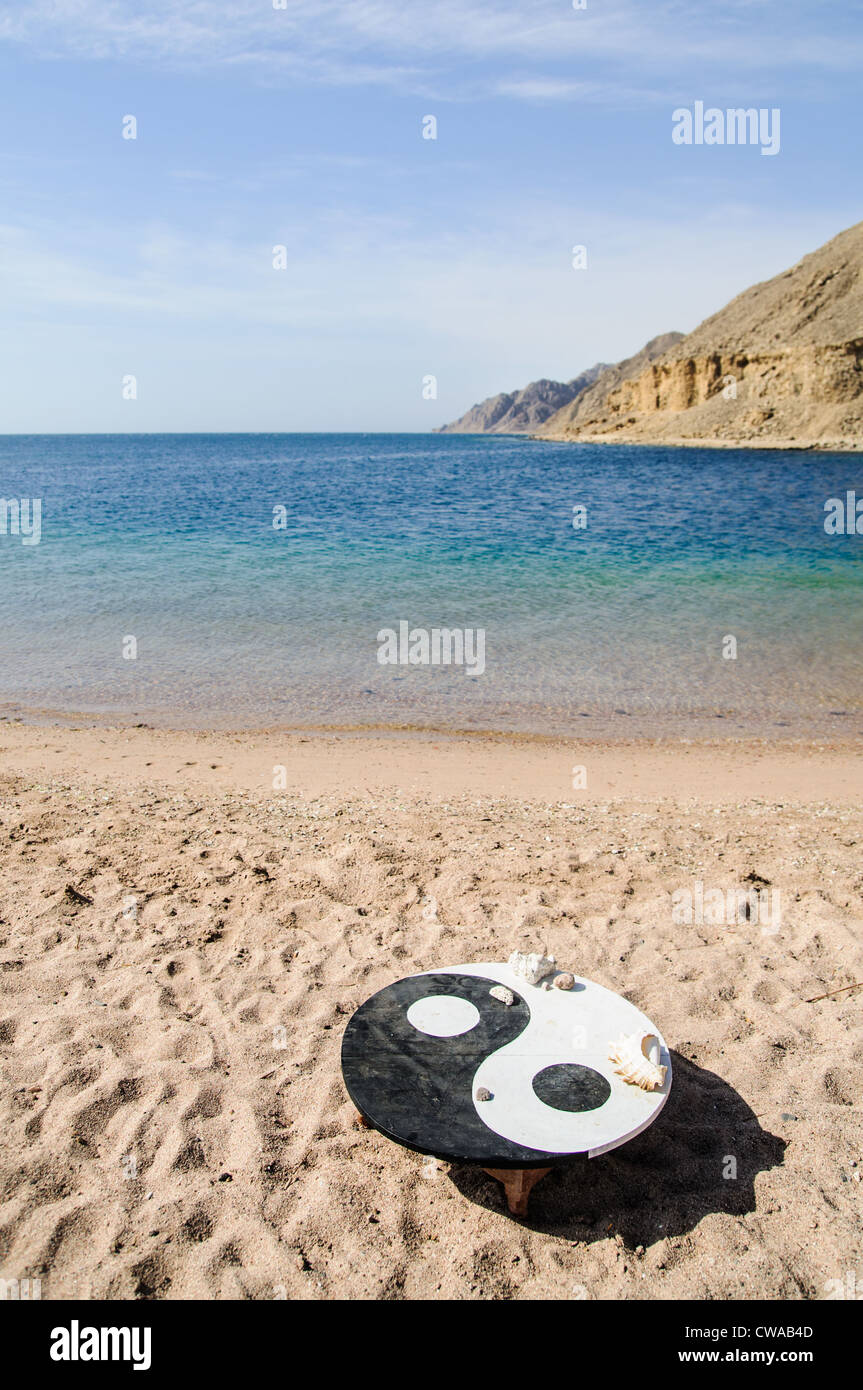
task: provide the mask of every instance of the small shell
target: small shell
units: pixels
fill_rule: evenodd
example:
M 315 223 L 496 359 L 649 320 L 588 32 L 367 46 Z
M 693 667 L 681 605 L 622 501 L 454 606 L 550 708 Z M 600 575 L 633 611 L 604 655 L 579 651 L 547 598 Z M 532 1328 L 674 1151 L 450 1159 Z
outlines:
M 515 975 L 530 984 L 535 985 L 555 970 L 555 957 L 547 957 L 539 953 L 523 953 L 515 950 L 509 958 L 508 965 Z
M 506 1005 L 507 1007 L 512 1006 L 515 1002 L 515 994 L 505 986 L 501 985 L 495 985 L 489 992 L 490 996 Z
M 667 1068 L 658 1064 L 659 1042 L 655 1034 L 643 1033 L 642 1034 L 622 1035 L 609 1048 L 609 1058 L 613 1065 L 613 1069 L 625 1081 L 647 1091 L 657 1090 L 664 1084 Z
M 571 990 L 574 988 L 575 980 L 574 976 L 568 972 L 562 972 L 555 977 L 553 983 L 556 988 L 563 990 Z
M 477 1087 L 475 1098 L 477 1102 L 486 1102 L 492 1099 L 492 1093 L 485 1087 Z

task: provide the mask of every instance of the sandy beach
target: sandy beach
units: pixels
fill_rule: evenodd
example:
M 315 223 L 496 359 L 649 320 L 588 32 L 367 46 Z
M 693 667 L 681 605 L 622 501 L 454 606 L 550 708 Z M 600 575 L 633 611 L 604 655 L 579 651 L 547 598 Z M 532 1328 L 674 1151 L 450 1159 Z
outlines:
M 859 745 L 727 742 L 599 745 L 540 739 L 335 733 L 204 734 L 6 724 L 0 729 L 3 851 L 0 914 L 2 1145 L 0 1152 L 0 1278 L 40 1278 L 43 1298 L 825 1299 L 861 1262 L 860 992 L 843 988 L 863 980 L 859 796 L 863 759 Z M 547 946 L 562 965 L 627 996 L 657 1022 L 672 1049 L 676 1080 L 667 1106 L 653 1127 L 611 1155 L 554 1172 L 535 1188 L 527 1221 L 506 1215 L 501 1187 L 479 1171 L 429 1162 L 358 1126 L 341 1081 L 338 1049 L 347 1018 L 368 995 L 404 974 L 468 961 L 501 960 L 519 945 Z M 694 886 L 781 890 L 781 925 L 675 923 L 671 895 Z M 573 790 L 573 766 L 586 768 L 587 788 Z

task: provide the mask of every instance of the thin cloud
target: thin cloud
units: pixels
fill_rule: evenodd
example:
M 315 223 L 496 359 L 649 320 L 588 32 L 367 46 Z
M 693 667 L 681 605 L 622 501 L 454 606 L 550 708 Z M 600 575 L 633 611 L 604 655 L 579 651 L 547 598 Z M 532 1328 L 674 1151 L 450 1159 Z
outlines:
M 809 4 L 807 0 L 726 0 L 722 5 L 700 7 L 683 0 L 659 0 L 649 5 L 629 0 L 590 0 L 586 10 L 574 10 L 567 0 L 486 0 L 289 0 L 282 10 L 264 0 L 8 0 L 0 21 L 0 38 L 50 58 L 107 59 L 199 70 L 228 66 L 325 85 L 379 85 L 402 91 L 465 98 L 494 94 L 525 101 L 595 99 L 604 91 L 613 99 L 650 65 L 651 73 L 680 78 L 680 65 L 692 61 L 701 72 L 727 66 L 730 72 L 795 68 L 812 72 L 850 71 L 860 64 L 863 53 L 858 15 L 846 6 Z M 486 76 L 471 69 L 483 62 L 495 68 Z M 525 66 L 547 65 L 526 75 Z

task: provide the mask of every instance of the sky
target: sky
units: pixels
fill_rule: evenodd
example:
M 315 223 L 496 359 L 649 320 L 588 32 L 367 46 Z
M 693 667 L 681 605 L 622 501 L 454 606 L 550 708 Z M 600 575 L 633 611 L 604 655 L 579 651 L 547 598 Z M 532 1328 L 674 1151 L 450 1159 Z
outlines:
M 567 381 L 596 361 L 618 361 L 662 331 L 689 331 L 748 285 L 778 273 L 861 217 L 859 76 L 863 63 L 863 0 L 588 0 L 581 9 L 566 0 L 0 0 L 0 433 L 152 431 L 425 431 L 452 419 L 486 396 L 544 377 Z M 707 106 L 780 109 L 781 146 L 774 157 L 751 145 L 678 145 L 672 140 L 673 112 L 701 101 Z M 586 269 L 573 269 L 573 246 L 586 247 Z M 284 268 L 273 267 L 277 246 L 285 247 Z M 433 115 L 437 139 L 422 138 Z

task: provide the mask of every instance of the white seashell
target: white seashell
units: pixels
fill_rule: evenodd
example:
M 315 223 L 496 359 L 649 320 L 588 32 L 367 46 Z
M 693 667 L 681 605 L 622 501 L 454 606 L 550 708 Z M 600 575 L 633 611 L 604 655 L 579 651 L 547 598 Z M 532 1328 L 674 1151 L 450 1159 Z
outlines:
M 622 1035 L 610 1047 L 608 1055 L 614 1070 L 625 1081 L 647 1091 L 657 1090 L 664 1084 L 667 1068 L 658 1064 L 660 1054 L 659 1041 L 655 1034 L 644 1033 L 630 1035 Z
M 534 986 L 555 970 L 555 962 L 554 957 L 547 957 L 539 953 L 524 953 L 515 950 L 509 958 L 508 965 L 515 975 Z
M 511 990 L 502 985 L 496 985 L 490 989 L 489 993 L 491 997 L 503 1003 L 507 1006 L 512 1006 L 515 1002 L 515 995 Z

